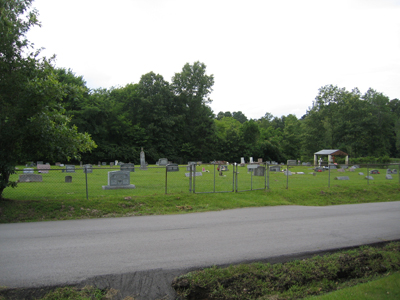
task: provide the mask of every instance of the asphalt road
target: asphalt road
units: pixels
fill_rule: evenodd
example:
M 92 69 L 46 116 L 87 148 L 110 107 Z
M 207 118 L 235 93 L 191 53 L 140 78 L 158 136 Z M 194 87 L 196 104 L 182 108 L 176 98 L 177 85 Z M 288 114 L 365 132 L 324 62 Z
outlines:
M 213 212 L 160 216 L 151 216 L 26 223 L 0 224 L 0 286 L 13 287 L 36 287 L 78 282 L 94 276 L 109 274 L 119 274 L 158 269 L 186 269 L 266 259 L 272 257 L 340 248 L 400 239 L 400 202 L 393 202 L 317 207 L 285 206 L 250 208 Z

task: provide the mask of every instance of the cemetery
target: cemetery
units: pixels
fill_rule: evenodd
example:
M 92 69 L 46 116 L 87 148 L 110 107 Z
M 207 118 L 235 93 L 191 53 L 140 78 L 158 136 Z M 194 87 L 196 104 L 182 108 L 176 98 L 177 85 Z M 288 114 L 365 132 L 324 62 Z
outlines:
M 228 164 L 227 162 L 217 161 L 210 164 L 199 164 L 199 162 L 191 162 L 187 165 L 179 165 L 175 163 L 170 163 L 166 165 L 148 165 L 144 160 L 140 167 L 135 168 L 133 163 L 114 162 L 108 163 L 100 163 L 100 166 L 84 163 L 77 165 L 59 163 L 55 165 L 45 164 L 38 164 L 34 167 L 20 166 L 16 174 L 12 175 L 12 180 L 18 180 L 18 186 L 14 189 L 9 188 L 4 191 L 4 196 L 13 199 L 68 199 L 73 198 L 86 199 L 86 180 L 87 180 L 89 199 L 100 199 L 104 197 L 134 196 L 142 196 L 154 194 L 162 195 L 166 193 L 192 193 L 194 188 L 196 193 L 245 191 L 256 189 L 278 190 L 287 189 L 303 189 L 307 187 L 327 187 L 330 174 L 330 180 L 340 181 L 342 185 L 356 186 L 366 184 L 365 178 L 373 180 L 373 184 L 396 184 L 400 183 L 398 167 L 378 166 L 369 169 L 359 165 L 336 169 L 334 165 L 329 165 L 329 168 L 308 166 L 308 164 L 300 164 L 287 166 L 279 164 L 262 164 L 258 162 L 240 164 Z M 375 175 L 382 172 L 388 176 L 377 176 L 371 177 L 359 176 L 364 174 Z M 195 168 L 195 172 L 190 174 L 190 167 Z M 166 163 L 167 159 L 160 159 L 161 164 Z M 194 187 L 188 186 L 191 179 Z M 180 168 L 187 172 L 179 172 Z M 358 172 L 354 172 L 357 168 Z

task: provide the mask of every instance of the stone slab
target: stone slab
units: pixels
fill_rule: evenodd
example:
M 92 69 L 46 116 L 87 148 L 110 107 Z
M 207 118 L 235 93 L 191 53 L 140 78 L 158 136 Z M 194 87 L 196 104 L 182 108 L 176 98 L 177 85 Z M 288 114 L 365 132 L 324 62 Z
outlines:
M 38 174 L 23 174 L 19 175 L 19 180 L 17 181 L 21 183 L 24 182 L 42 182 L 42 175 Z
M 195 172 L 195 175 L 194 176 L 202 176 L 203 175 L 202 172 Z M 185 173 L 186 178 L 187 177 L 190 177 L 190 173 Z M 193 176 L 193 174 L 191 175 Z
M 335 180 L 350 180 L 348 176 L 337 176 L 339 177 L 335 177 Z

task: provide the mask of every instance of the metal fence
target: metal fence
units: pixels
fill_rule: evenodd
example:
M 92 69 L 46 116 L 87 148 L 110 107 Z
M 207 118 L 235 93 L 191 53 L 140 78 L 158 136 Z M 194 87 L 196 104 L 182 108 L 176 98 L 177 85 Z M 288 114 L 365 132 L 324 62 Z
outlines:
M 238 192 L 271 189 L 302 189 L 310 187 L 342 187 L 358 185 L 363 186 L 377 184 L 400 184 L 400 164 L 369 164 L 350 166 L 339 166 L 333 165 L 321 167 L 289 165 L 270 165 L 262 162 L 261 164 L 233 165 L 201 164 L 156 166 L 148 166 L 142 169 L 136 166 L 124 172 L 130 175 L 126 178 L 119 178 L 122 167 L 98 166 L 52 166 L 27 168 L 19 167 L 10 179 L 18 182 L 16 188 L 6 188 L 3 193 L 4 198 L 19 200 L 52 199 L 105 199 L 109 197 L 125 197 L 181 193 L 217 193 Z M 110 179 L 110 173 L 118 177 Z

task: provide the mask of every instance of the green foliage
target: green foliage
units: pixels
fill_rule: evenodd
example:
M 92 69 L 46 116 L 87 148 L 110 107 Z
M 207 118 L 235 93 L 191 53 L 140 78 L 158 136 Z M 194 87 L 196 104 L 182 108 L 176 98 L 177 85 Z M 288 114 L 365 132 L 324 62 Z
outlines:
M 382 248 L 364 247 L 357 249 L 300 260 L 274 265 L 258 263 L 243 265 L 231 266 L 227 268 L 220 268 L 214 267 L 189 273 L 175 279 L 172 285 L 180 296 L 184 299 L 291 299 L 297 299 L 312 295 L 318 295 L 370 280 L 391 272 L 400 270 L 400 243 L 391 243 Z

